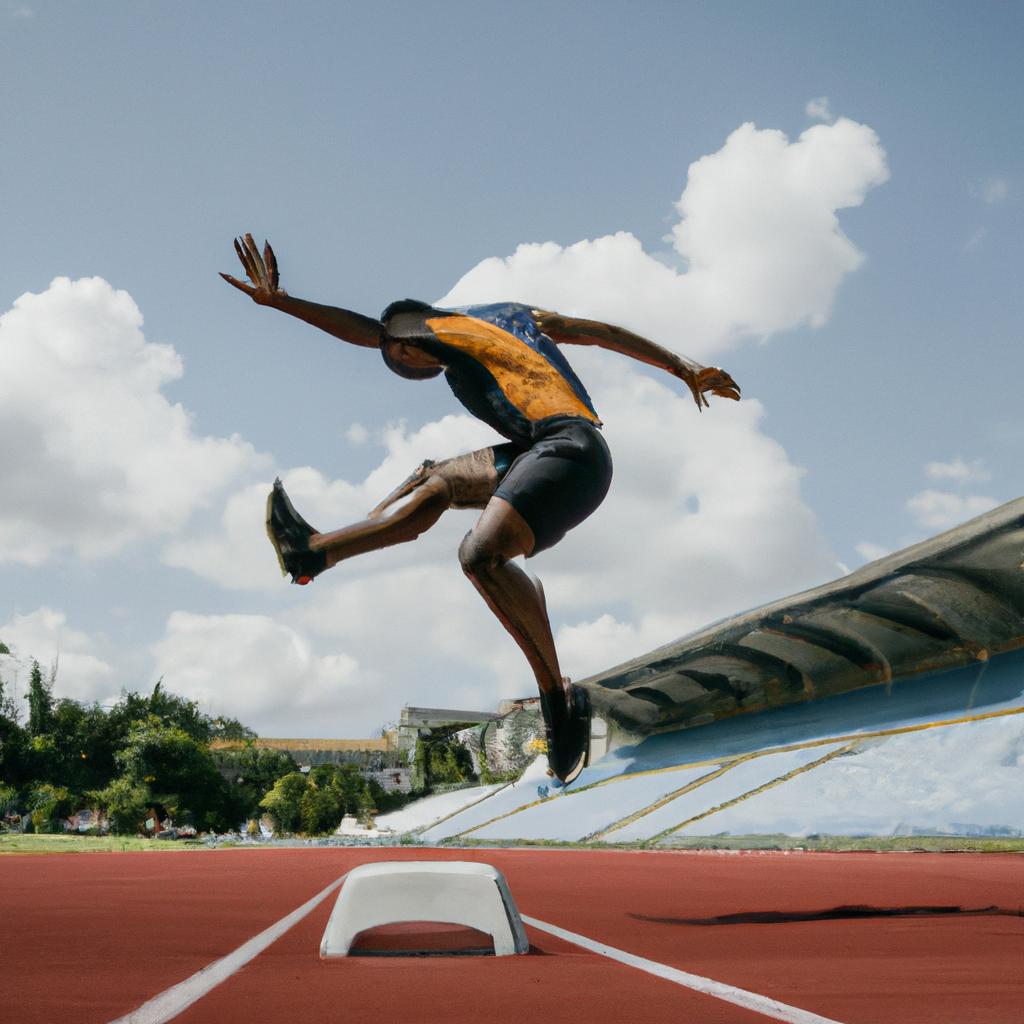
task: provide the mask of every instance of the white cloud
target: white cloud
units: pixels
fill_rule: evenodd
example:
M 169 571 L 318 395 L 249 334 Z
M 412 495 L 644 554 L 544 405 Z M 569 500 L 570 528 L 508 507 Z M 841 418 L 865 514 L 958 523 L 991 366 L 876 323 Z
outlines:
M 906 507 L 920 528 L 935 531 L 948 529 L 996 507 L 999 503 L 994 497 L 979 495 L 968 495 L 931 489 L 925 489 L 907 500 Z
M 364 444 L 369 440 L 370 434 L 367 428 L 362 424 L 358 422 L 353 422 L 345 432 L 345 436 L 349 443 L 355 446 L 360 446 Z
M 736 404 L 712 399 L 713 407 L 701 415 L 674 384 L 651 379 L 612 354 L 578 350 L 568 353 L 583 372 L 606 425 L 605 433 L 615 459 L 615 479 L 604 505 L 560 545 L 535 560 L 547 590 L 549 607 L 564 625 L 558 636 L 565 672 L 575 676 L 614 664 L 721 618 L 836 576 L 840 571 L 814 517 L 800 496 L 801 470 L 790 462 L 783 448 L 761 432 L 762 406 L 752 399 Z
M 209 713 L 236 716 L 264 735 L 310 735 L 319 725 L 323 735 L 349 735 L 347 717 L 362 712 L 360 701 L 372 700 L 374 691 L 365 684 L 361 689 L 353 685 L 359 674 L 356 660 L 343 653 L 317 655 L 306 638 L 288 626 L 263 615 L 200 615 L 179 611 L 169 616 L 164 637 L 154 646 L 156 672 L 170 691 L 197 701 Z
M 1009 198 L 1010 192 L 1009 182 L 1006 178 L 993 176 L 982 180 L 976 188 L 972 190 L 972 194 L 977 195 L 985 205 L 996 205 L 1005 201 Z
M 748 398 L 738 405 L 718 400 L 701 416 L 678 381 L 654 378 L 616 354 L 572 347 L 567 352 L 595 399 L 615 461 L 615 479 L 606 504 L 556 548 L 527 563 L 544 581 L 564 671 L 576 678 L 613 665 L 720 618 L 842 573 L 800 493 L 801 471 L 762 429 L 763 407 Z M 262 528 L 267 480 L 234 493 L 214 534 L 169 546 L 164 559 L 229 586 L 277 589 L 284 609 L 274 621 L 251 616 L 174 616 L 157 657 L 170 687 L 212 701 L 267 732 L 288 731 L 283 723 L 304 721 L 303 731 L 368 732 L 402 703 L 487 708 L 503 696 L 529 695 L 535 685 L 525 660 L 458 568 L 457 546 L 476 513 L 450 512 L 418 541 L 344 562 L 305 589 L 290 588 L 279 576 Z M 702 359 L 725 350 L 742 338 L 825 321 L 840 280 L 864 259 L 839 228 L 836 210 L 857 204 L 888 175 L 883 151 L 870 128 L 845 119 L 811 128 L 792 143 L 782 133 L 741 126 L 720 151 L 692 164 L 672 240 L 688 269 L 679 274 L 645 252 L 626 232 L 564 247 L 551 243 L 521 246 L 510 258 L 485 260 L 463 277 L 441 302 L 452 305 L 514 297 L 623 324 Z M 383 444 L 382 462 L 361 480 L 330 480 L 312 466 L 281 473 L 299 511 L 319 529 L 333 529 L 362 517 L 426 458 L 440 459 L 496 441 L 490 429 L 462 414 L 412 428 L 399 422 L 372 436 Z
M 972 482 L 983 482 L 991 479 L 991 475 L 986 469 L 979 458 L 968 463 L 962 457 L 958 456 L 947 462 L 935 461 L 927 463 L 925 467 L 925 474 L 929 479 L 949 481 L 956 484 L 964 484 Z
M 614 354 L 572 348 L 568 354 L 583 374 L 603 417 L 616 468 L 611 494 L 599 511 L 554 549 L 525 564 L 544 581 L 565 672 L 577 678 L 633 656 L 719 618 L 835 576 L 840 570 L 799 492 L 802 471 L 790 463 L 783 448 L 761 432 L 761 404 L 714 401 L 712 409 L 700 415 L 680 386 L 651 379 Z M 311 634 L 376 671 L 398 703 L 490 707 L 501 697 L 529 694 L 534 684 L 524 659 L 459 570 L 456 548 L 477 513 L 450 512 L 418 541 L 346 561 L 302 590 L 291 587 L 285 621 L 302 636 Z M 385 458 L 362 482 L 330 481 L 309 467 L 288 472 L 283 479 L 300 513 L 320 528 L 334 528 L 361 517 L 426 457 L 441 458 L 494 441 L 489 430 L 467 416 L 450 416 L 411 432 L 401 423 L 384 432 Z M 266 485 L 260 484 L 232 496 L 218 536 L 176 550 L 177 562 L 226 585 L 285 588 L 261 525 Z
M 885 154 L 873 130 L 843 117 L 832 125 L 813 125 L 793 143 L 781 131 L 761 130 L 748 123 L 735 130 L 720 150 L 691 164 L 686 187 L 676 206 L 680 217 L 670 236 L 675 251 L 688 268 L 680 274 L 646 252 L 635 237 L 625 231 L 563 247 L 553 242 L 521 244 L 512 256 L 487 258 L 462 277 L 441 303 L 455 305 L 518 298 L 571 315 L 582 315 L 619 324 L 703 361 L 744 339 L 803 325 L 820 326 L 826 319 L 841 279 L 862 264 L 863 256 L 841 230 L 836 211 L 861 204 L 868 190 L 889 178 Z
M 17 673 L 20 691 L 26 686 L 31 658 L 38 661 L 46 674 L 52 665 L 57 664 L 55 695 L 90 702 L 95 700 L 108 701 L 116 696 L 119 687 L 113 683 L 115 668 L 101 653 L 101 644 L 82 631 L 68 627 L 66 613 L 47 607 L 43 607 L 25 615 L 16 615 L 0 626 L 0 637 L 20 663 Z
M 43 294 L 24 293 L 0 319 L 0 438 L 0 476 L 4 481 L 5 498 L 0 510 L 0 559 L 36 565 L 69 548 L 86 558 L 110 556 L 133 542 L 178 531 L 196 508 L 208 505 L 222 486 L 260 463 L 251 446 L 237 438 L 198 437 L 193 431 L 190 413 L 164 396 L 161 388 L 182 375 L 182 363 L 172 346 L 147 342 L 141 331 L 142 316 L 130 296 L 97 277 L 75 281 L 57 277 Z
M 820 96 L 809 100 L 805 106 L 805 114 L 812 119 L 827 123 L 831 123 L 835 118 L 831 111 L 828 97 L 824 96 Z
M 501 441 L 489 427 L 466 415 L 449 415 L 411 432 L 403 421 L 388 426 L 379 433 L 385 452 L 382 462 L 362 481 L 330 480 L 310 466 L 280 471 L 282 481 L 297 510 L 314 527 L 325 532 L 362 520 L 376 505 L 426 459 L 439 460 Z M 265 505 L 271 482 L 267 479 L 245 487 L 228 498 L 218 527 L 213 533 L 199 534 L 170 543 L 161 554 L 165 564 L 190 570 L 229 589 L 255 590 L 281 586 L 281 575 L 265 531 Z M 417 543 L 419 549 L 435 546 L 432 536 Z M 470 526 L 471 520 L 463 523 L 463 533 Z

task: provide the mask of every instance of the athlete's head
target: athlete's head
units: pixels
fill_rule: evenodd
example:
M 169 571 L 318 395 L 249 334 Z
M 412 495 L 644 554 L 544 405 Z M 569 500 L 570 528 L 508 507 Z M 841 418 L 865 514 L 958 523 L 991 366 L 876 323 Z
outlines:
M 381 352 L 385 362 L 390 369 L 404 378 L 414 380 L 423 380 L 435 377 L 443 372 L 444 367 L 434 358 L 416 347 L 391 338 L 385 338 L 381 343 Z

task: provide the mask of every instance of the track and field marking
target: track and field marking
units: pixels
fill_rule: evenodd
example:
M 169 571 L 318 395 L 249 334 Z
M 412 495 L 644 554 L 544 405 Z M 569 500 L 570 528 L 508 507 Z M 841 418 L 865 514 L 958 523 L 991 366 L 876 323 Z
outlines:
M 167 989 L 129 1013 L 117 1019 L 109 1024 L 164 1024 L 177 1016 L 248 963 L 310 913 L 343 883 L 344 875 L 332 883 L 311 899 L 225 956 L 211 963 L 183 981 Z
M 860 743 L 849 743 L 829 752 L 823 756 L 806 765 L 799 766 L 729 800 L 716 805 L 643 841 L 644 845 L 652 845 L 659 840 L 693 822 L 773 787 L 798 775 L 815 768 L 837 757 L 850 752 L 858 747 Z M 602 839 L 646 816 L 652 812 L 672 802 L 679 796 L 707 781 L 711 781 L 724 773 L 726 769 L 754 760 L 750 758 L 743 762 L 732 762 L 720 771 L 697 780 L 692 786 L 686 787 L 677 794 L 671 794 L 654 804 L 639 810 L 626 818 L 614 823 L 586 838 L 588 842 Z
M 729 761 L 716 770 L 701 776 L 687 784 L 671 791 L 650 804 L 639 809 L 583 837 L 581 842 L 592 842 L 602 839 L 608 834 L 629 825 L 691 791 L 720 777 L 741 762 L 737 761 Z
M 778 1001 L 769 997 L 684 971 L 616 948 L 525 915 L 521 915 L 523 923 L 590 951 L 692 990 L 708 995 L 788 1024 L 839 1024 L 839 1022 Z
M 810 763 L 796 768 L 757 787 L 719 804 L 676 825 L 670 827 L 645 840 L 645 845 L 651 846 L 688 825 L 775 787 L 800 775 L 809 772 L 834 759 L 852 752 L 861 745 L 857 742 L 853 742 L 833 751 Z
M 861 742 L 865 740 L 894 736 L 1015 715 L 1024 714 L 1024 706 L 910 725 L 845 734 L 781 745 L 730 756 L 696 761 L 609 777 L 571 789 L 555 798 L 549 797 L 532 801 L 446 837 L 452 839 L 471 838 L 472 833 L 527 810 L 533 809 L 553 799 L 564 799 L 593 789 L 643 777 L 677 772 L 700 767 L 721 768 L 683 788 L 679 792 L 698 787 L 702 781 L 710 781 L 729 769 L 755 759 L 776 754 L 847 742 Z M 592 842 L 613 828 L 608 826 L 599 832 L 586 837 L 583 841 Z M 647 809 L 641 809 L 636 816 L 643 817 Z M 456 817 L 460 812 L 447 816 L 444 820 Z

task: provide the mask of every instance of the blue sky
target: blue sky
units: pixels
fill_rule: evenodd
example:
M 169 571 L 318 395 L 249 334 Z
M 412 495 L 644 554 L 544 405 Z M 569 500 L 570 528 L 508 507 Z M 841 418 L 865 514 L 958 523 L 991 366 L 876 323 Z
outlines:
M 259 493 L 278 471 L 328 527 L 365 511 L 419 460 L 488 442 L 440 382 L 415 386 L 390 375 L 376 358 L 246 302 L 215 274 L 234 269 L 230 238 L 248 229 L 274 242 L 290 292 L 374 314 L 398 296 L 525 299 L 646 329 L 665 345 L 724 364 L 743 385 L 744 403 L 695 418 L 670 382 L 606 354 L 568 352 L 599 403 L 617 459 L 614 495 L 592 520 L 532 567 L 545 580 L 567 672 L 580 676 L 720 616 L 813 583 L 1019 494 L 1024 415 L 1020 410 L 1022 295 L 1022 4 L 411 4 L 59 4 L 0 2 L 1 312 L 28 292 L 41 297 L 0 326 L 0 470 L 8 482 L 0 525 L 0 637 L 46 662 L 60 649 L 59 692 L 100 699 L 156 680 L 255 724 L 264 733 L 358 735 L 395 716 L 401 703 L 488 705 L 533 686 L 517 653 L 460 576 L 453 551 L 471 520 L 459 513 L 416 546 L 367 558 L 302 590 L 262 576 Z M 772 192 L 772 166 L 792 176 L 802 132 L 819 126 L 805 190 Z M 708 264 L 719 304 L 702 322 L 684 303 L 712 301 L 689 271 Z M 827 283 L 812 281 L 844 238 L 850 247 Z M 847 206 L 839 180 L 863 157 Z M 107 282 L 52 291 L 54 277 Z M 700 196 L 688 173 L 696 160 L 708 170 Z M 677 272 L 662 295 L 654 262 Z M 119 290 L 145 318 L 139 335 Z M 752 267 L 746 290 L 728 271 Z M 582 252 L 577 242 L 618 239 Z M 738 244 L 729 211 L 742 214 Z

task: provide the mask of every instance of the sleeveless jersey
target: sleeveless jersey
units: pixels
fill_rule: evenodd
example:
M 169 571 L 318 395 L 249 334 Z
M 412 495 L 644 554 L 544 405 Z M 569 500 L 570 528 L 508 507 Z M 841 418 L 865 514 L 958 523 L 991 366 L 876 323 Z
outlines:
M 539 330 L 528 305 L 506 302 L 444 310 L 411 299 L 391 304 L 381 316 L 386 336 L 428 353 L 442 364 L 447 381 L 456 397 L 474 415 L 511 440 L 528 445 L 533 441 L 538 424 L 555 416 L 577 417 L 601 425 L 588 394 L 556 344 Z

